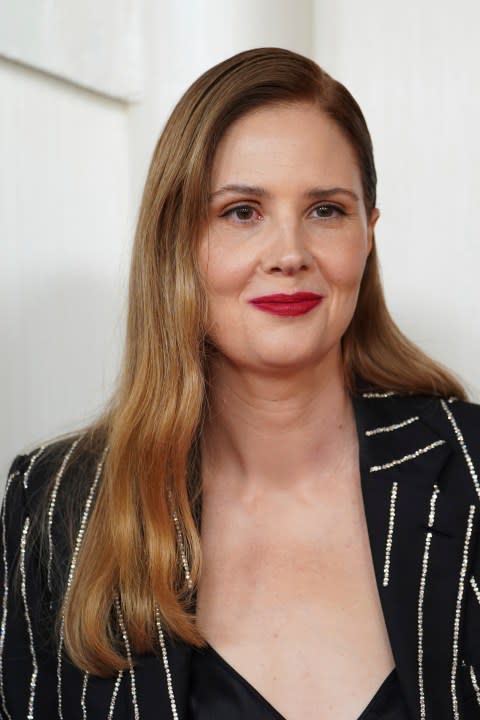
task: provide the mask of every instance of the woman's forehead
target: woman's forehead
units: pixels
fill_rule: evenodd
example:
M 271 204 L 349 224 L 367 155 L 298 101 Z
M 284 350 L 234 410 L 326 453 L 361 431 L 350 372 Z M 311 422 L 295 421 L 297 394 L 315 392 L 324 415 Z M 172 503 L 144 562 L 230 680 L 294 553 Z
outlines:
M 216 194 L 222 186 L 241 185 L 263 188 L 266 193 L 278 184 L 295 186 L 342 185 L 355 185 L 356 190 L 361 189 L 361 180 L 355 152 L 345 135 L 329 117 L 316 106 L 310 103 L 298 103 L 286 106 L 270 106 L 250 112 L 231 125 L 220 142 L 214 157 L 211 178 L 211 192 Z

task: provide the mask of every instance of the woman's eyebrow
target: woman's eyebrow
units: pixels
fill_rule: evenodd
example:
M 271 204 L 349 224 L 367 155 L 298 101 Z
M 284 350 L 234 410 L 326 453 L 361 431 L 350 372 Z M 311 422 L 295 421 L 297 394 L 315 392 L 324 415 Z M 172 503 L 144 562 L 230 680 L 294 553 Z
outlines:
M 221 187 L 209 195 L 209 200 L 213 199 L 213 198 L 223 194 L 229 193 L 246 194 L 262 196 L 268 196 L 269 194 L 264 188 L 257 186 L 252 186 L 244 184 L 228 184 Z
M 270 193 L 266 189 L 259 186 L 252 186 L 244 184 L 227 184 L 209 194 L 209 201 L 218 196 L 229 193 L 234 193 L 244 195 L 254 195 L 258 196 L 269 197 Z M 328 198 L 334 195 L 341 194 L 347 195 L 358 202 L 359 198 L 357 194 L 351 190 L 346 188 L 338 187 L 328 188 L 317 187 L 307 190 L 303 195 L 308 198 Z
M 334 195 L 343 194 L 349 196 L 357 202 L 359 202 L 359 198 L 357 194 L 352 190 L 345 188 L 340 187 L 326 188 L 317 187 L 309 190 L 305 193 L 305 196 L 311 198 L 328 198 Z

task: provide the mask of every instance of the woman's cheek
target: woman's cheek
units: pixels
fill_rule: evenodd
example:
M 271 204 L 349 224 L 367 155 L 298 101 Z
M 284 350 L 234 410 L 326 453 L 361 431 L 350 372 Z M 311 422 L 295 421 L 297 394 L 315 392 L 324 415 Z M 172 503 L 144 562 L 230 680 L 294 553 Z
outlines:
M 367 257 L 362 246 L 354 249 L 349 253 L 339 253 L 338 258 L 332 259 L 328 273 L 330 280 L 335 286 L 347 288 L 351 288 L 359 285 L 364 271 Z

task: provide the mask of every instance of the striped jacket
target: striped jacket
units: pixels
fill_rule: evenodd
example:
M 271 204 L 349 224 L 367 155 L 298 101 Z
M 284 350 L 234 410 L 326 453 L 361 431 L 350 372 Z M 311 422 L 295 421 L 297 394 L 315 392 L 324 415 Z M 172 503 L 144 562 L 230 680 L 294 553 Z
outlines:
M 399 679 L 413 720 L 480 720 L 480 405 L 429 397 L 401 397 L 386 393 L 367 393 L 353 399 L 360 447 L 361 486 L 376 581 Z M 186 719 L 191 650 L 187 645 L 171 639 L 157 622 L 158 650 L 150 656 L 133 657 L 120 613 L 119 628 L 131 669 L 108 679 L 91 676 L 74 667 L 64 652 L 62 621 L 56 633 L 52 619 L 61 607 L 62 592 L 69 587 L 102 472 L 103 457 L 82 457 L 68 464 L 76 439 L 46 447 L 16 458 L 9 474 L 1 516 L 2 605 L 0 643 L 0 702 L 2 719 L 71 720 L 155 720 Z M 39 507 L 46 508 L 39 529 L 30 527 Z

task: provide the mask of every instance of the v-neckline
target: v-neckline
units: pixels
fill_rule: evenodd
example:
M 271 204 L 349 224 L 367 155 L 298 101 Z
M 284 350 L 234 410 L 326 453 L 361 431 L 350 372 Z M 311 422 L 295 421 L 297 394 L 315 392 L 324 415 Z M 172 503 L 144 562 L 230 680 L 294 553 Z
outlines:
M 221 664 L 226 671 L 245 687 L 247 691 L 269 711 L 272 715 L 272 720 L 287 720 L 270 702 L 211 645 L 208 643 L 202 652 L 208 652 L 217 662 Z M 384 679 L 366 706 L 357 718 L 351 720 L 368 720 L 368 714 L 374 710 L 374 706 L 386 687 L 392 682 L 396 673 L 395 666 L 388 675 Z

